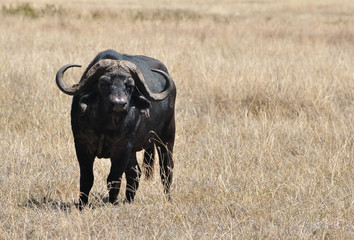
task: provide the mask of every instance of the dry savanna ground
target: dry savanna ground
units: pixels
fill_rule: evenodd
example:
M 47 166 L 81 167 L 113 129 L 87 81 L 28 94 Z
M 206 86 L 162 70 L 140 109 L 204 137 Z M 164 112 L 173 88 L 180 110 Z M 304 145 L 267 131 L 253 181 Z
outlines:
M 353 239 L 354 168 L 354 4 L 351 0 L 297 1 L 229 1 L 225 0 L 157 1 L 153 2 L 133 0 L 75 1 L 10 1 L 2 0 L 0 15 L 0 239 L 310 239 Z M 90 207 L 80 212 L 74 205 L 79 189 L 79 172 L 70 125 L 70 114 L 71 97 L 60 92 L 54 82 L 55 72 L 66 63 L 74 63 L 87 66 L 97 53 L 110 47 L 124 53 L 148 55 L 159 59 L 166 64 L 178 88 L 176 108 L 177 131 L 174 157 L 175 171 L 171 204 L 164 198 L 157 165 L 152 181 L 142 180 L 134 203 L 115 206 L 106 203 L 107 192 L 106 181 L 110 165 L 109 159 L 97 159 L 94 167 L 95 181 L 90 198 Z M 84 69 L 74 69 L 68 74 L 77 81 Z M 119 199 L 123 200 L 122 190 Z

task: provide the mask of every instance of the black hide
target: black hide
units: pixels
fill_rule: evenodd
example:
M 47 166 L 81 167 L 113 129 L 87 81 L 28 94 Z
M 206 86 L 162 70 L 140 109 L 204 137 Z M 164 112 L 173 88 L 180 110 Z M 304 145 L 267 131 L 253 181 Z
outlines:
M 133 85 L 122 84 L 122 76 L 112 76 L 107 79 L 100 79 L 86 91 L 73 97 L 71 116 L 71 122 L 77 156 L 80 167 L 80 207 L 88 202 L 88 196 L 94 181 L 93 168 L 94 158 L 111 158 L 111 169 L 107 181 L 109 192 L 109 202 L 114 203 L 117 198 L 123 173 L 125 174 L 127 180 L 126 201 L 132 201 L 138 188 L 141 171 L 136 156 L 136 152 L 145 149 L 144 164 L 146 168 L 147 177 L 151 175 L 155 154 L 154 145 L 158 151 L 161 177 L 165 192 L 169 199 L 169 194 L 172 177 L 173 161 L 172 157 L 175 135 L 175 126 L 174 111 L 176 92 L 175 86 L 168 97 L 161 101 L 151 102 Z M 126 60 L 134 63 L 141 71 L 151 91 L 156 93 L 164 90 L 166 80 L 159 74 L 151 71 L 151 69 L 159 69 L 168 73 L 164 64 L 157 60 L 146 56 L 136 56 L 121 54 L 113 50 L 107 50 L 98 54 L 86 69 L 84 76 L 90 67 L 102 59 Z M 117 91 L 117 97 L 111 97 L 107 100 L 107 92 Z M 115 81 L 116 85 L 112 87 L 109 82 Z M 118 103 L 116 107 L 114 103 Z

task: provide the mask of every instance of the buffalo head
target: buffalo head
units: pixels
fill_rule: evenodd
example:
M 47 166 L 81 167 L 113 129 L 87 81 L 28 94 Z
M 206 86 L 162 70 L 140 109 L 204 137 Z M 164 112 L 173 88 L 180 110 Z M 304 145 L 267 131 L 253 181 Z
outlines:
M 171 91 L 173 87 L 173 83 L 171 77 L 162 70 L 154 69 L 150 70 L 163 76 L 166 81 L 166 87 L 162 92 L 154 93 L 150 90 L 143 75 L 137 66 L 133 63 L 128 61 L 122 60 L 103 59 L 94 64 L 86 73 L 78 84 L 71 86 L 67 86 L 63 81 L 64 72 L 71 67 L 81 67 L 80 65 L 68 64 L 59 69 L 56 76 L 56 83 L 61 91 L 69 95 L 78 95 L 84 93 L 92 86 L 96 84 L 104 107 L 107 112 L 118 112 L 127 111 L 131 98 L 133 97 L 147 108 L 151 105 L 149 101 L 160 101 L 165 99 Z M 85 111 L 86 107 L 87 107 L 85 103 L 81 103 L 82 110 Z

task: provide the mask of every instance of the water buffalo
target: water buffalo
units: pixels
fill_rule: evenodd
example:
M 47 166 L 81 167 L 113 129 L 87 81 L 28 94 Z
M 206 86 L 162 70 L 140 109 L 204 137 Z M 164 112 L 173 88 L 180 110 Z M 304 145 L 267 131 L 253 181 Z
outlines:
M 172 157 L 175 135 L 175 120 L 174 113 L 176 93 L 176 88 L 164 64 L 157 60 L 146 56 L 121 54 L 113 50 L 107 50 L 98 54 L 89 65 L 83 74 L 79 83 L 72 86 L 66 85 L 63 80 L 64 72 L 69 68 L 82 66 L 71 64 L 66 65 L 59 69 L 56 75 L 56 83 L 61 91 L 73 97 L 71 112 L 71 122 L 76 152 L 80 168 L 80 191 L 79 204 L 80 210 L 88 201 L 88 197 L 94 181 L 93 168 L 95 157 L 102 158 L 111 158 L 111 168 L 107 180 L 107 184 L 109 191 L 109 202 L 115 203 L 119 192 L 123 173 L 125 173 L 127 184 L 125 201 L 132 202 L 138 188 L 141 171 L 136 156 L 137 151 L 144 150 L 144 164 L 146 176 L 148 179 L 152 172 L 156 147 L 159 156 L 160 172 L 165 194 L 170 198 L 170 188 L 172 181 L 172 171 L 174 166 Z

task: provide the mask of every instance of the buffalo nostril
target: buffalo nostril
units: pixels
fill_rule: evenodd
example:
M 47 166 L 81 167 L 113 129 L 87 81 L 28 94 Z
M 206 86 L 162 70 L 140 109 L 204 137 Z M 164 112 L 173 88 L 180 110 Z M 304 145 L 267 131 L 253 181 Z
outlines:
M 114 98 L 111 100 L 112 104 L 117 105 L 125 105 L 127 102 L 125 98 L 121 97 L 117 97 L 115 98 Z
M 112 96 L 111 98 L 110 96 L 110 100 L 112 107 L 116 110 L 122 110 L 125 106 L 127 103 L 127 98 L 123 96 Z

